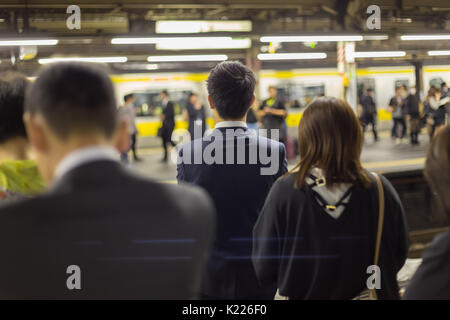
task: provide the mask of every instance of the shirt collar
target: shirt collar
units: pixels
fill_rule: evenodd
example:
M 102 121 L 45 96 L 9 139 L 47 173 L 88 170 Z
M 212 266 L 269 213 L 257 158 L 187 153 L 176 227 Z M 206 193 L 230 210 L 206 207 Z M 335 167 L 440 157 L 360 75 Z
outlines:
M 215 128 L 215 129 L 220 128 L 225 128 L 238 127 L 247 128 L 247 126 L 246 122 L 242 121 L 224 121 L 216 123 Z
M 110 147 L 100 146 L 94 146 L 90 147 L 87 147 L 76 150 L 70 153 L 60 161 L 55 171 L 55 180 L 59 179 L 70 171 L 86 163 L 104 160 L 111 161 L 117 161 L 119 157 L 119 153 L 114 149 Z

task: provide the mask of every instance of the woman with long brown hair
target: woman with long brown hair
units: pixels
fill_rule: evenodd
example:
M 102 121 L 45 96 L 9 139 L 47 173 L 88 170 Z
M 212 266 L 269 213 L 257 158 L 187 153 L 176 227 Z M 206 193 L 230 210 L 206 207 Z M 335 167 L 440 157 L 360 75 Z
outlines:
M 432 244 L 423 254 L 423 262 L 412 279 L 406 291 L 404 299 L 441 299 L 450 300 L 450 232 L 446 232 L 436 236 Z M 450 219 L 450 126 L 445 126 L 437 135 L 433 140 L 428 152 L 425 168 L 425 175 L 436 197 L 437 203 L 440 211 Z
M 358 120 L 352 109 L 344 100 L 328 97 L 316 98 L 306 109 L 299 126 L 299 148 L 301 160 L 294 170 L 276 182 L 270 192 L 254 229 L 253 259 L 256 272 L 261 283 L 272 284 L 274 292 L 278 288 L 281 295 L 294 299 L 351 299 L 366 288 L 366 282 L 370 275 L 367 271 L 369 266 L 373 265 L 378 231 L 379 202 L 376 179 L 372 174 L 363 169 L 360 160 L 363 136 Z M 380 299 L 399 299 L 396 275 L 406 260 L 408 244 L 407 228 L 402 205 L 393 187 L 384 177 L 380 177 L 384 198 L 385 210 L 379 258 L 381 277 L 377 280 L 381 286 L 377 293 Z

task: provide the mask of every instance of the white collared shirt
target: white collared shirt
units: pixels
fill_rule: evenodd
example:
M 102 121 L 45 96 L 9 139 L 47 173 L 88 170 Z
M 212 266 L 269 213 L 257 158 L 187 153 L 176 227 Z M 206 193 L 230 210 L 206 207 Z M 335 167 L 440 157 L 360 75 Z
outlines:
M 70 153 L 61 160 L 56 168 L 54 176 L 54 180 L 59 179 L 70 171 L 84 164 L 91 162 L 105 160 L 114 161 L 118 161 L 119 157 L 119 153 L 114 148 L 102 146 L 90 146 L 92 147 L 87 147 L 76 150 Z
M 242 121 L 223 121 L 216 123 L 215 128 L 215 129 L 219 128 L 223 128 L 240 127 L 247 128 L 247 126 L 246 122 Z

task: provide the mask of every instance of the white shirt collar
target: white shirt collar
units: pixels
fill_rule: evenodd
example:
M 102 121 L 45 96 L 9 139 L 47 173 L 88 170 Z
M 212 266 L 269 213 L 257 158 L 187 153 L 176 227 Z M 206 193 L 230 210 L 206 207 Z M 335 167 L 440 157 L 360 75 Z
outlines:
M 216 123 L 215 128 L 225 128 L 236 127 L 240 127 L 247 128 L 247 126 L 246 122 L 242 121 L 223 121 Z
M 55 181 L 70 171 L 84 164 L 91 162 L 104 160 L 115 161 L 119 160 L 119 153 L 114 149 L 110 147 L 98 146 L 92 146 L 79 149 L 72 152 L 62 159 L 59 163 L 54 173 Z

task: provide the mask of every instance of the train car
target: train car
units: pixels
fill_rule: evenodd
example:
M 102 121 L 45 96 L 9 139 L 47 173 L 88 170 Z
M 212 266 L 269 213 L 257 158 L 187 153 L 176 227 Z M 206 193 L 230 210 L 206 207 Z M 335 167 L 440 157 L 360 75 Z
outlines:
M 130 74 L 114 75 L 112 79 L 115 85 L 117 98 L 120 104 L 124 95 L 128 93 L 135 93 L 137 100 L 136 104 L 138 118 L 137 122 L 140 135 L 145 136 L 155 136 L 160 125 L 159 119 L 160 107 L 159 93 L 165 89 L 169 91 L 170 98 L 175 104 L 177 116 L 177 129 L 183 129 L 187 127 L 181 116 L 181 112 L 187 102 L 188 95 L 192 92 L 197 93 L 201 102 L 207 106 L 207 96 L 206 85 L 207 73 L 151 73 L 147 74 Z M 265 70 L 260 71 L 257 96 L 261 100 L 267 96 L 268 86 L 275 86 L 286 104 L 289 114 L 286 120 L 288 127 L 296 127 L 301 117 L 302 110 L 314 97 L 322 95 L 335 96 L 343 96 L 342 79 L 335 68 L 323 68 L 321 69 Z M 387 122 L 391 121 L 391 115 L 388 110 L 388 104 L 390 99 L 394 94 L 396 86 L 403 85 L 410 86 L 415 84 L 414 66 L 395 66 L 391 67 L 374 67 L 358 69 L 357 76 L 358 96 L 370 87 L 374 89 L 376 103 L 378 107 L 378 118 L 382 127 L 387 127 Z M 424 90 L 422 90 L 423 98 L 431 85 L 440 86 L 442 82 L 450 82 L 450 67 L 437 65 L 435 66 L 424 66 L 423 79 Z M 208 124 L 211 128 L 215 124 L 209 112 Z

